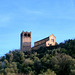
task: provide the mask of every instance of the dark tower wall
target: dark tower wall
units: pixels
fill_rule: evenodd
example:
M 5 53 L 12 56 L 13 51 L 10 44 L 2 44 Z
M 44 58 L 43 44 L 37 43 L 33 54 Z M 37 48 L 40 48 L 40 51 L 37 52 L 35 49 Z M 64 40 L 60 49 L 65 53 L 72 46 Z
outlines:
M 24 32 L 24 30 L 21 34 L 21 51 L 27 51 L 31 50 L 31 32 Z

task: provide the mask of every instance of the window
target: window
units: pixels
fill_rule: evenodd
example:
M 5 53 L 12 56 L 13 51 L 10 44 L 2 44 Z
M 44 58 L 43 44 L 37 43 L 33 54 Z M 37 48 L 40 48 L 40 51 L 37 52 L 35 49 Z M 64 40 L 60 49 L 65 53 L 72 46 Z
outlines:
M 30 34 L 28 34 L 28 37 L 30 37 Z
M 51 39 L 51 42 L 54 42 L 54 39 Z
M 52 36 L 51 38 L 51 42 L 54 42 L 54 38 Z
M 49 42 L 48 45 L 50 45 Z
M 26 32 L 24 35 L 25 36 L 27 36 Z

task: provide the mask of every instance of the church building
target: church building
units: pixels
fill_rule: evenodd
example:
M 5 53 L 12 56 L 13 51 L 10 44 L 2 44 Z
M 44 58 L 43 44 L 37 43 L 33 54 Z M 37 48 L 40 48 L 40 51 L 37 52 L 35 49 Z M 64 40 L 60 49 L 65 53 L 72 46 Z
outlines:
M 21 34 L 21 51 L 25 51 L 36 50 L 40 48 L 41 47 L 47 47 L 56 45 L 56 37 L 52 34 L 48 37 L 38 41 L 34 42 L 34 47 L 31 48 L 31 32 L 24 32 L 24 30 Z
M 38 49 L 41 47 L 47 47 L 56 45 L 56 38 L 53 34 L 48 37 L 38 41 L 34 42 L 34 47 L 31 48 L 35 50 Z

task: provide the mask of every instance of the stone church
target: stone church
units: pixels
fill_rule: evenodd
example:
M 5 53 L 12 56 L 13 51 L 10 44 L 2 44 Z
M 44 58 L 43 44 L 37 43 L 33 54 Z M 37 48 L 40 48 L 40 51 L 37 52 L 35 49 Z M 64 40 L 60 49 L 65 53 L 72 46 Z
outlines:
M 51 45 L 52 46 L 56 45 L 56 38 L 52 33 L 50 36 L 38 41 L 34 42 L 34 47 L 31 48 L 31 32 L 24 32 L 24 30 L 21 34 L 21 51 L 25 51 L 36 50 L 40 48 L 41 47 L 49 47 Z

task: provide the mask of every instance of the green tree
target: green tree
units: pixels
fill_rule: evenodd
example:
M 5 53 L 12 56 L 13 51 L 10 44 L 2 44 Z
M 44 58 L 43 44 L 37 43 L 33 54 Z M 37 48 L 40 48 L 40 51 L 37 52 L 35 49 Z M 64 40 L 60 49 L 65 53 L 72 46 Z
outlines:
M 38 75 L 56 75 L 55 72 L 49 69 L 47 69 L 47 71 L 40 74 Z
M 73 60 L 71 56 L 64 54 L 58 54 L 54 56 L 53 56 L 51 61 L 52 67 L 52 68 L 57 74 L 58 75 L 69 75 L 70 73 L 71 67 L 73 64 Z
M 11 63 L 13 60 L 13 53 L 9 53 L 7 54 L 6 55 L 6 59 L 9 60 L 7 61 Z
M 75 59 L 73 59 L 72 66 L 71 67 L 71 71 L 70 75 L 75 75 Z
M 9 66 L 5 68 L 5 70 L 4 74 L 7 75 L 11 74 L 12 75 L 16 75 L 14 74 L 18 72 L 17 66 L 15 62 L 12 62 Z

